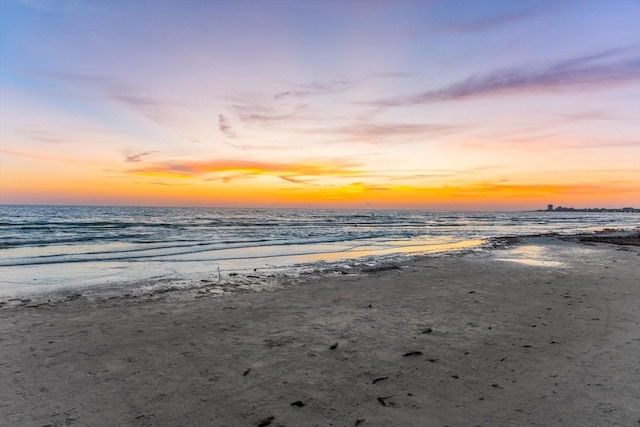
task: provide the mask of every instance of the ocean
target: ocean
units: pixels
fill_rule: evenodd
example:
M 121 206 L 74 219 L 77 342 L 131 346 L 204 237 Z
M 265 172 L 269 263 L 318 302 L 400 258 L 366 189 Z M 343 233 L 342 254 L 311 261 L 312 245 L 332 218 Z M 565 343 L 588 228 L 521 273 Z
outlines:
M 566 234 L 612 228 L 632 229 L 640 225 L 640 213 L 556 212 L 453 212 L 374 210 L 231 209 L 201 208 L 30 206 L 0 206 L 0 294 L 10 295 L 22 292 L 119 283 L 123 284 L 183 277 L 197 278 L 215 273 L 219 276 L 251 272 L 259 273 L 291 270 L 301 266 L 357 261 L 374 263 L 412 255 L 478 249 L 491 238 L 546 233 Z

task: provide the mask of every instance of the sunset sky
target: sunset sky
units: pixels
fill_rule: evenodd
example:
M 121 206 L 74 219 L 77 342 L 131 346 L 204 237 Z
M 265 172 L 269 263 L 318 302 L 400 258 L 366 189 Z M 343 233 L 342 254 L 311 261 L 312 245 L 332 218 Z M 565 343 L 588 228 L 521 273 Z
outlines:
M 338 1 L 0 0 L 0 203 L 21 204 L 395 208 L 509 210 L 546 208 L 547 203 L 578 207 L 640 207 L 640 0 L 578 1 L 494 1 L 472 0 L 414 1 Z

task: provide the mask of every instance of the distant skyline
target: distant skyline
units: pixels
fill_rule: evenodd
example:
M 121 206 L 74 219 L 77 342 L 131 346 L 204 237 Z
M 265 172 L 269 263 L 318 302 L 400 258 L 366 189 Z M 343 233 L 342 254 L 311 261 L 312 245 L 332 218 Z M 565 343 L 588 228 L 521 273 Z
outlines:
M 544 210 L 547 205 L 603 208 L 640 207 L 640 0 L 581 1 L 511 0 L 386 1 L 0 0 L 0 203 L 177 206 L 385 208 L 480 210 Z

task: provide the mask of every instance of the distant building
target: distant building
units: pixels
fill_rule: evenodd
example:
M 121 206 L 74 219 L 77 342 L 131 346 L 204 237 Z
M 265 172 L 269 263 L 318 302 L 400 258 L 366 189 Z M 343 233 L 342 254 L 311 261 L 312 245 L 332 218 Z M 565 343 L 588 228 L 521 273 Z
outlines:
M 555 207 L 550 203 L 545 211 L 550 212 L 550 211 L 559 212 L 594 212 L 601 213 L 605 212 L 612 213 L 640 213 L 640 209 L 632 207 L 614 208 L 578 208 L 558 206 L 554 208 Z M 542 209 L 537 212 L 544 212 Z

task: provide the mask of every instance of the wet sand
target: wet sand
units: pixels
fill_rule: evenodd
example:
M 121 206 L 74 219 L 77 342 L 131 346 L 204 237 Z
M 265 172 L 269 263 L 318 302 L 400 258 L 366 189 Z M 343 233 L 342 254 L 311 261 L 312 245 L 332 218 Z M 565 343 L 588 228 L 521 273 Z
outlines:
M 322 274 L 262 292 L 238 292 L 219 296 L 203 287 L 195 291 L 176 290 L 108 298 L 89 294 L 73 295 L 54 303 L 3 300 L 0 308 L 0 424 L 15 426 L 176 426 L 180 425 L 247 426 L 506 426 L 523 425 L 628 426 L 640 423 L 640 250 L 639 246 L 547 237 L 512 239 L 490 251 L 414 259 L 397 265 Z

